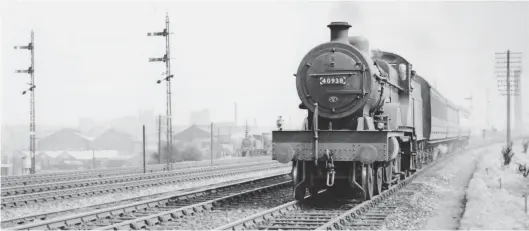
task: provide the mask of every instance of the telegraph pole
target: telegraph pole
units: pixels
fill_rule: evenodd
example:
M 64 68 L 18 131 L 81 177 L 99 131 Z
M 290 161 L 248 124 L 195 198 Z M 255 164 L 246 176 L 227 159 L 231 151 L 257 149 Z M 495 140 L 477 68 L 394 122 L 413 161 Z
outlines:
M 34 88 L 35 90 L 34 73 L 35 66 L 34 57 L 34 33 L 32 29 L 31 34 L 31 39 L 30 43 L 26 46 L 15 46 L 14 49 L 28 49 L 31 53 L 31 63 L 30 67 L 26 70 L 16 70 L 16 73 L 26 73 L 30 74 L 30 83 L 27 84 L 31 87 L 21 93 L 23 94 L 24 96 L 28 90 L 30 93 L 30 151 L 31 163 L 30 174 L 35 174 L 35 147 L 36 149 L 35 140 L 35 132 L 36 128 L 35 123 L 35 111 Z
M 501 95 L 506 95 L 507 101 L 507 126 L 506 130 L 507 134 L 507 146 L 509 146 L 511 139 L 511 95 L 516 95 L 518 93 L 516 88 L 518 84 L 516 80 L 512 81 L 510 76 L 512 71 L 520 70 L 522 65 L 515 65 L 517 64 L 521 64 L 521 53 L 517 52 L 511 52 L 509 49 L 505 52 L 499 53 L 495 53 L 496 57 L 496 73 L 498 77 L 498 87 Z M 501 87 L 506 87 L 506 89 L 502 89 Z M 514 88 L 513 90 L 510 88 Z M 505 78 L 505 80 L 502 79 Z
M 170 39 L 169 35 L 171 34 L 169 31 L 169 18 L 167 13 L 166 18 L 165 29 L 161 32 L 155 32 L 146 34 L 149 36 L 164 36 L 166 41 L 166 51 L 165 55 L 161 58 L 150 58 L 148 62 L 164 62 L 166 66 L 165 78 L 160 80 L 156 80 L 159 85 L 162 81 L 166 81 L 166 137 L 167 143 L 166 150 L 168 155 L 172 157 L 172 126 L 171 93 L 171 78 L 173 78 L 170 67 Z

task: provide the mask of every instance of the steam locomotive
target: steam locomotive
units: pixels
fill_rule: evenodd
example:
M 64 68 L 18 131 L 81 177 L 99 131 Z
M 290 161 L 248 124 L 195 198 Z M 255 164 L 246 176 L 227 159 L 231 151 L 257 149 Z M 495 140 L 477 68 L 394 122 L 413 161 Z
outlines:
M 398 54 L 377 50 L 369 50 L 369 41 L 361 36 L 348 37 L 348 31 L 351 26 L 346 22 L 333 22 L 327 26 L 330 28 L 330 40 L 315 47 L 303 58 L 295 75 L 297 92 L 302 102 L 298 108 L 307 111 L 306 122 L 301 130 L 283 130 L 280 123 L 277 130 L 272 131 L 273 159 L 283 163 L 292 162 L 292 176 L 295 200 L 303 199 L 307 193 L 313 195 L 324 189 L 339 192 L 359 190 L 364 194 L 364 200 L 368 200 L 414 173 L 424 165 L 436 160 L 440 152 L 465 147 L 468 143 L 470 130 L 467 126 L 469 111 L 457 106 L 446 99 L 425 80 L 414 71 L 410 62 Z
M 246 135 L 246 137 L 242 140 L 241 145 L 241 156 L 245 157 L 246 156 L 257 156 L 268 155 L 271 153 L 271 149 L 272 145 L 271 142 L 270 133 L 262 133 L 262 135 L 256 135 L 250 136 Z

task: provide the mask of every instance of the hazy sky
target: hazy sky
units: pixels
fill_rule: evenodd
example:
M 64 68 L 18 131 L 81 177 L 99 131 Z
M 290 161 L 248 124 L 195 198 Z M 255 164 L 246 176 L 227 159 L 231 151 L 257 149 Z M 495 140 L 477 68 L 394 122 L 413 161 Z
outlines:
M 529 2 L 254 2 L 200 2 L 58 1 L 54 2 L 5 0 L 1 3 L 1 110 L 2 124 L 26 124 L 28 120 L 29 99 L 21 94 L 29 77 L 22 74 L 15 74 L 13 70 L 28 68 L 30 55 L 27 51 L 13 50 L 13 46 L 26 44 L 29 40 L 30 29 L 34 29 L 36 40 L 36 82 L 37 124 L 76 125 L 78 117 L 91 117 L 102 120 L 137 114 L 138 109 L 152 109 L 165 115 L 165 85 L 155 84 L 165 68 L 163 63 L 148 63 L 148 57 L 161 57 L 165 50 L 163 37 L 146 37 L 147 32 L 160 31 L 164 28 L 165 13 L 169 12 L 172 33 L 171 42 L 173 80 L 173 124 L 188 124 L 190 111 L 209 107 L 213 121 L 233 120 L 233 102 L 238 102 L 239 121 L 256 119 L 259 124 L 272 126 L 279 114 L 299 125 L 305 113 L 297 108 L 300 101 L 296 92 L 294 74 L 303 56 L 313 47 L 329 40 L 328 22 L 338 20 L 351 23 L 350 35 L 364 35 L 370 40 L 371 47 L 398 53 L 411 61 L 419 74 L 436 85 L 440 92 L 455 103 L 469 106 L 463 99 L 473 93 L 474 122 L 478 124 L 485 124 L 485 93 L 488 86 L 492 103 L 491 113 L 500 128 L 504 122 L 505 97 L 498 97 L 494 73 L 494 53 L 508 49 L 525 53 L 523 79 L 525 89 L 529 89 Z M 526 114 L 529 118 L 529 94 L 525 94 Z

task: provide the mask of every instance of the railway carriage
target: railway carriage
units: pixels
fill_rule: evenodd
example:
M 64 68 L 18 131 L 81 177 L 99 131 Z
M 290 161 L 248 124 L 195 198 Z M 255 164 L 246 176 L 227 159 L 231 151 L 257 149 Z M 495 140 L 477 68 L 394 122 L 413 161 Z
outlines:
M 325 188 L 337 192 L 346 192 L 350 189 L 358 189 L 363 191 L 365 201 L 380 193 L 435 159 L 434 155 L 442 144 L 450 148 L 465 145 L 468 139 L 467 133 L 462 132 L 460 125 L 460 117 L 467 114 L 447 100 L 426 81 L 412 70 L 412 64 L 402 56 L 389 52 L 369 49 L 369 42 L 361 36 L 349 37 L 348 32 L 350 25 L 344 22 L 334 22 L 329 25 L 332 40 L 316 46 L 302 60 L 295 76 L 298 95 L 302 102 L 298 108 L 307 111 L 306 122 L 301 130 L 285 130 L 280 127 L 272 133 L 273 159 L 283 163 L 292 162 L 292 175 L 295 200 L 304 198 L 307 192 L 312 195 Z
M 457 146 L 464 146 L 468 143 L 468 139 L 470 135 L 470 130 L 468 126 L 468 121 L 469 111 L 452 103 L 444 97 L 428 83 L 425 79 L 418 75 L 415 75 L 413 81 L 422 87 L 420 99 L 423 99 L 422 127 L 415 127 L 416 132 L 420 131 L 422 128 L 424 140 L 418 139 L 423 145 L 428 145 L 432 148 L 437 144 L 445 145 L 449 152 Z

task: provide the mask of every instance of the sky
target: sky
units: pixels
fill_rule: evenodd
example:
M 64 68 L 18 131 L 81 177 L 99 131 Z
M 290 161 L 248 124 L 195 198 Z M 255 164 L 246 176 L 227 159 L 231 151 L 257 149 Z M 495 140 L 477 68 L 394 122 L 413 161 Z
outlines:
M 171 22 L 171 67 L 174 78 L 172 85 L 173 124 L 188 124 L 191 111 L 209 108 L 213 121 L 233 121 L 233 105 L 237 101 L 239 121 L 248 120 L 252 125 L 255 117 L 259 125 L 272 126 L 279 115 L 296 127 L 300 128 L 305 112 L 297 108 L 300 101 L 296 91 L 294 74 L 301 60 L 311 48 L 329 40 L 329 30 L 326 26 L 333 21 L 347 21 L 352 25 L 348 35 L 361 35 L 369 38 L 371 49 L 379 49 L 400 54 L 412 63 L 416 71 L 433 85 L 447 98 L 457 104 L 470 107 L 469 101 L 463 99 L 472 95 L 473 124 L 481 126 L 485 124 L 487 110 L 492 124 L 502 127 L 505 120 L 505 98 L 498 95 L 494 70 L 494 54 L 508 49 L 523 53 L 523 70 L 529 69 L 529 2 L 309 2 L 305 1 L 229 2 L 109 1 L 23 1 L 5 0 L 0 3 L 1 37 L 1 124 L 26 124 L 29 120 L 29 95 L 21 95 L 29 79 L 27 75 L 13 73 L 17 69 L 26 69 L 29 65 L 29 52 L 12 49 L 16 45 L 23 45 L 28 42 L 31 28 L 35 31 L 36 96 L 37 124 L 75 126 L 81 117 L 91 117 L 97 120 L 106 120 L 129 115 L 136 115 L 139 109 L 152 109 L 157 113 L 165 114 L 165 84 L 155 84 L 165 70 L 164 63 L 148 63 L 148 57 L 162 57 L 166 48 L 163 37 L 147 37 L 147 32 L 162 31 L 167 12 Z M 522 71 L 523 87 L 529 91 L 529 73 Z M 488 88 L 491 103 L 488 110 L 485 103 Z M 526 102 L 525 114 L 529 119 L 529 103 Z M 529 102 L 529 94 L 525 92 L 524 99 Z

